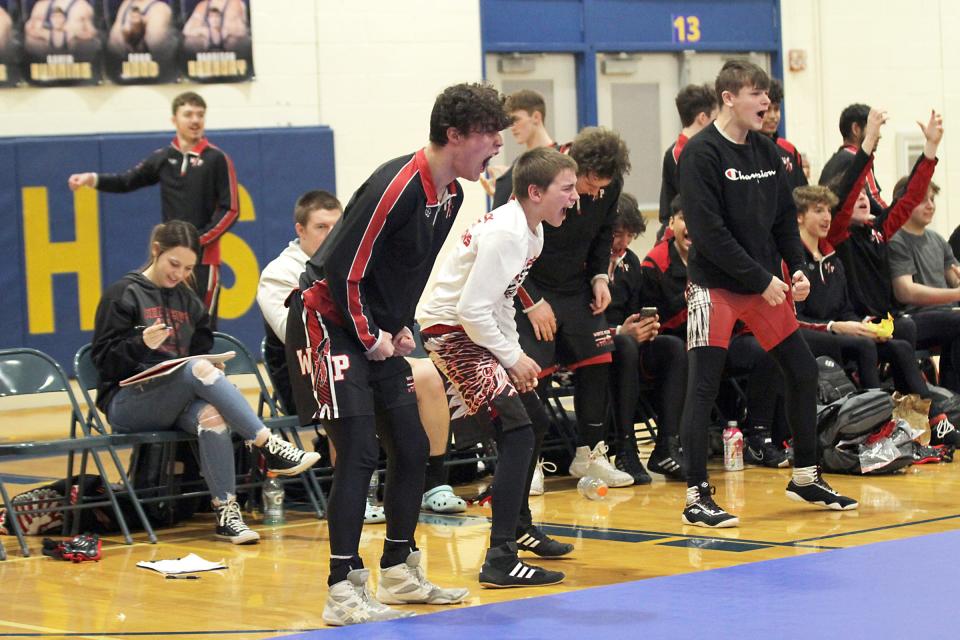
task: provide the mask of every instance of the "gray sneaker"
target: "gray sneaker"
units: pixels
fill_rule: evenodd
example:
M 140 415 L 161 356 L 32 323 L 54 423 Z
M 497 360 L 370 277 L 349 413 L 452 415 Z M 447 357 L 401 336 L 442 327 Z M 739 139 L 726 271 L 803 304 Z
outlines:
M 460 603 L 470 592 L 465 588 L 444 589 L 433 584 L 426 578 L 424 570 L 420 565 L 422 558 L 421 551 L 417 550 L 409 554 L 406 562 L 381 570 L 376 599 L 385 604 L 430 604 L 443 605 Z
M 356 569 L 349 572 L 346 579 L 330 586 L 328 596 L 322 618 L 327 625 L 340 626 L 370 622 L 391 620 L 414 616 L 412 612 L 393 609 L 382 604 L 370 596 L 367 587 L 370 571 L 366 569 Z

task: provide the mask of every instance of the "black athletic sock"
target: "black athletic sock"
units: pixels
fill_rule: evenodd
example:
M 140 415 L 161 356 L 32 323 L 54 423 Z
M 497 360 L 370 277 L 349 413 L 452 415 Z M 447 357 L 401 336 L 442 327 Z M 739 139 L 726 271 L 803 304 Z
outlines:
M 387 538 L 384 542 L 383 553 L 381 557 L 380 564 L 381 569 L 383 569 L 398 565 L 405 562 L 410 553 L 414 550 L 410 540 L 397 541 Z
M 445 454 L 434 456 L 430 456 L 427 464 L 424 489 L 424 493 L 438 486 L 447 484 L 447 470 L 444 463 L 446 458 Z
M 356 569 L 363 569 L 363 564 L 362 559 L 358 556 L 354 556 L 350 558 L 330 558 L 330 573 L 328 579 L 328 587 L 340 582 L 346 580 L 349 572 Z

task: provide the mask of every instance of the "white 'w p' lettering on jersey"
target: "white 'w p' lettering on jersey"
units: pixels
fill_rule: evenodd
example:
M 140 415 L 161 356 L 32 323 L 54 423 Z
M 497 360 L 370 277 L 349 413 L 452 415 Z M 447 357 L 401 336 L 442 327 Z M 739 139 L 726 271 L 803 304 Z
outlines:
M 433 290 L 418 312 L 418 320 L 422 330 L 442 326 L 455 330 L 461 328 L 474 343 L 489 350 L 506 369 L 514 366 L 522 354 L 514 316 L 513 297 L 543 248 L 543 226 L 539 223 L 535 231 L 530 230 L 520 202 L 513 200 L 486 214 L 466 231 L 442 264 Z

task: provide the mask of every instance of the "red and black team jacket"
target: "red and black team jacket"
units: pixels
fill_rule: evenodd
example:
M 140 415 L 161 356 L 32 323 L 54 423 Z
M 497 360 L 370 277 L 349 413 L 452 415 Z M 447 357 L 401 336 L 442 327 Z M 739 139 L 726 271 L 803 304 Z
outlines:
M 318 251 L 309 261 L 300 282 L 305 306 L 348 330 L 367 352 L 378 345 L 381 328 L 395 335 L 402 327 L 412 327 L 416 307 L 437 256 L 452 227 L 463 200 L 463 193 L 458 181 L 450 182 L 441 201 L 437 199 L 437 193 L 424 150 L 389 161 L 378 168 L 355 193 L 346 207 L 342 218 Z
M 544 248 L 516 296 L 525 310 L 537 303 L 547 294 L 572 295 L 590 289 L 591 280 L 598 274 L 607 274 L 612 243 L 613 227 L 617 212 L 617 204 L 622 188 L 622 179 L 616 178 L 596 197 L 582 196 L 577 205 L 566 210 L 566 217 L 560 227 L 544 226 Z M 563 145 L 559 151 L 569 153 L 569 145 Z
M 641 295 L 645 306 L 657 306 L 661 327 L 661 333 L 671 334 L 686 339 L 687 305 L 685 294 L 687 282 L 687 269 L 675 246 L 675 240 L 671 238 L 654 246 L 643 260 L 641 266 Z
M 819 177 L 819 184 L 828 187 L 835 177 L 843 173 L 853 161 L 859 149 L 857 145 L 845 144 L 839 148 L 824 166 Z M 871 205 L 871 213 L 877 216 L 881 215 L 889 207 L 883 199 L 880 194 L 881 189 L 876 179 L 872 167 L 866 178 L 867 191 Z
M 853 162 L 847 166 L 840 179 L 832 188 L 839 200 L 832 212 L 831 227 L 827 237 L 819 241 L 818 248 L 822 258 L 818 261 L 804 246 L 806 262 L 803 270 L 810 283 L 810 293 L 804 302 L 795 302 L 797 317 L 801 322 L 823 324 L 833 321 L 858 321 L 863 318 L 855 312 L 848 290 L 848 284 L 843 263 L 833 246 L 833 241 L 843 241 L 858 196 L 872 167 L 873 157 L 859 150 Z
M 869 224 L 851 225 L 849 215 L 843 216 L 839 215 L 832 219 L 828 240 L 836 249 L 845 267 L 849 293 L 854 309 L 860 317 L 871 316 L 882 317 L 901 308 L 894 298 L 890 274 L 888 242 L 910 216 L 914 208 L 922 202 L 926 195 L 937 161 L 928 159 L 921 154 L 911 172 L 905 193 Z M 858 149 L 854 159 L 859 163 L 866 163 L 866 154 Z M 867 177 L 871 167 L 868 163 L 864 170 Z
M 188 286 L 181 284 L 173 288 L 161 288 L 139 272 L 130 272 L 106 289 L 97 308 L 91 350 L 92 360 L 99 374 L 96 404 L 105 414 L 111 399 L 119 389 L 119 381 L 169 359 L 209 353 L 214 343 L 208 313 L 202 302 Z M 154 324 L 158 320 L 171 329 L 169 338 L 155 350 L 147 347 L 142 338 L 142 327 Z
M 671 216 L 670 204 L 678 193 L 677 180 L 676 176 L 677 166 L 681 152 L 689 139 L 681 132 L 676 141 L 668 147 L 664 155 L 662 173 L 659 207 L 659 219 L 662 224 L 666 224 Z
M 238 214 L 237 182 L 233 164 L 229 156 L 204 138 L 190 151 L 182 153 L 176 137 L 169 146 L 157 150 L 129 171 L 119 174 L 98 174 L 97 189 L 105 192 L 124 193 L 160 183 L 161 187 L 162 215 L 164 221 L 179 220 L 190 222 L 198 229 L 203 250 L 202 264 L 220 264 L 219 240 L 237 220 Z
M 809 185 L 807 179 L 803 171 L 803 161 L 800 153 L 792 143 L 776 134 L 776 131 L 771 138 L 776 142 L 782 161 L 787 171 L 789 180 L 792 188 Z

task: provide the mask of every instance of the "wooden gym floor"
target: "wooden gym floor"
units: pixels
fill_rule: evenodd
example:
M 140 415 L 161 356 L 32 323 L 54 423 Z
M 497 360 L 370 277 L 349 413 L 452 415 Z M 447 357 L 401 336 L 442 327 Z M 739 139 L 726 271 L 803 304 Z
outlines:
M 570 477 L 547 477 L 547 495 L 530 499 L 535 518 L 552 535 L 575 544 L 575 552 L 567 559 L 540 562 L 565 571 L 568 579 L 561 585 L 540 589 L 484 590 L 476 582 L 489 534 L 488 509 L 473 506 L 462 516 L 422 515 L 416 542 L 423 551 L 429 577 L 439 584 L 471 588 L 466 607 L 546 595 L 811 554 L 958 529 L 960 510 L 955 497 L 960 489 L 960 462 L 910 468 L 905 475 L 862 478 L 830 476 L 833 485 L 861 501 L 859 512 L 827 512 L 788 501 L 783 493 L 790 471 L 748 467 L 744 472 L 726 473 L 714 465 L 711 471 L 719 502 L 742 519 L 740 528 L 712 531 L 681 525 L 683 486 L 656 477 L 652 486 L 612 489 L 605 501 L 593 502 L 579 496 Z M 238 547 L 214 540 L 212 515 L 202 513 L 186 525 L 159 531 L 160 543 L 152 546 L 140 532 L 133 546 L 124 545 L 120 536 L 106 538 L 101 562 L 77 564 L 55 561 L 40 554 L 40 538 L 31 539 L 32 557 L 22 559 L 13 536 L 1 537 L 10 558 L 0 564 L 0 637 L 71 638 L 269 638 L 324 628 L 321 618 L 327 573 L 327 525 L 304 512 L 288 512 L 287 524 L 271 528 L 259 525 L 259 517 L 249 513 L 246 521 L 263 535 L 260 545 Z M 208 560 L 223 560 L 228 570 L 201 574 L 200 580 L 165 580 L 162 575 L 135 566 L 138 561 L 178 558 L 192 552 Z M 4 463 L 0 470 L 14 493 L 51 481 L 63 470 L 60 460 Z M 384 535 L 384 525 L 366 525 L 360 550 L 368 566 L 376 568 Z M 56 410 L 36 409 L 3 413 L 0 420 L 41 426 Z M 414 606 L 410 609 L 425 615 L 452 607 Z M 457 488 L 462 495 L 476 493 L 477 486 Z M 677 609 L 689 606 L 678 600 Z

